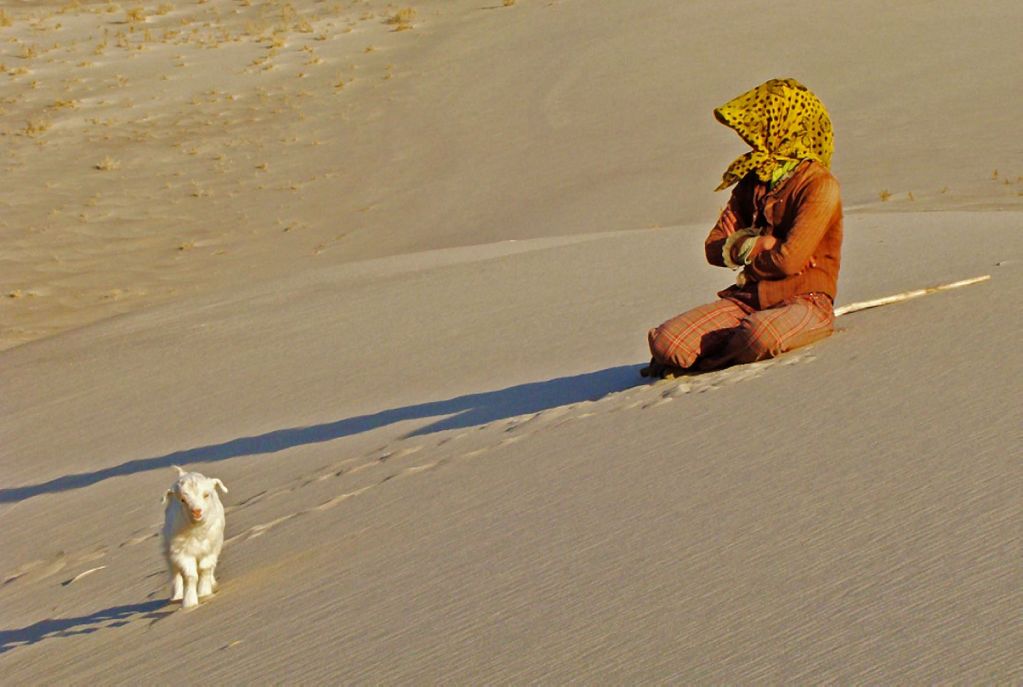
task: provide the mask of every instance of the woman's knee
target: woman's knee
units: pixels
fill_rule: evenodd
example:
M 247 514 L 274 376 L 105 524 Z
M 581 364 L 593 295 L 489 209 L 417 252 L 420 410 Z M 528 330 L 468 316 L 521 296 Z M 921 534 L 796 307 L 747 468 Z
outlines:
M 794 324 L 789 317 L 773 317 L 761 314 L 745 319 L 736 330 L 729 344 L 735 361 L 739 363 L 747 363 L 774 357 L 784 352 L 808 345 L 828 336 L 833 332 L 833 320 L 822 316 L 813 318 L 814 313 L 808 310 Z M 788 315 L 800 314 L 794 311 Z
M 691 368 L 701 356 L 717 352 L 733 327 L 737 325 L 747 313 L 745 309 L 732 301 L 720 300 L 690 310 L 667 321 L 648 332 L 648 341 L 652 356 L 659 362 L 681 368 Z
M 781 342 L 778 337 L 774 335 L 770 327 L 763 326 L 753 318 L 749 318 L 741 323 L 736 329 L 729 342 L 729 347 L 732 359 L 737 363 L 749 363 L 777 356 L 782 350 Z
M 652 357 L 659 362 L 681 368 L 687 368 L 693 364 L 698 353 L 698 346 L 694 348 L 686 339 L 673 329 L 663 326 L 651 329 L 648 333 L 648 342 Z

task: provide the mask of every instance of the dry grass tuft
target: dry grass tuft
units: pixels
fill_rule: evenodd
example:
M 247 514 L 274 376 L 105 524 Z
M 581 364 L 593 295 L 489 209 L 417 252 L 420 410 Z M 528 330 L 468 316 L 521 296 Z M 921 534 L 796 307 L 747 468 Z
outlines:
M 883 189 L 879 194 L 880 199 L 882 202 L 886 202 L 890 199 L 892 194 L 886 189 Z
M 29 120 L 26 124 L 24 131 L 25 135 L 32 137 L 40 135 L 50 129 L 52 125 L 48 120 L 39 119 L 35 120 Z
M 516 1 L 517 0 L 503 0 L 503 6 L 508 7 L 515 5 Z
M 13 25 L 13 21 L 6 13 L 3 9 L 0 9 L 0 27 L 7 27 Z
M 395 26 L 395 31 L 399 31 L 408 30 L 413 28 L 412 23 L 416 16 L 416 12 L 414 8 L 407 7 L 399 10 L 388 19 L 386 23 Z
M 201 187 L 198 183 L 193 180 L 191 183 L 192 189 L 190 193 L 191 197 L 202 198 L 212 197 L 212 192 L 209 190 Z
M 112 171 L 120 168 L 120 163 L 118 160 L 114 159 L 109 156 L 105 156 L 102 160 L 94 165 L 95 169 L 102 171 Z

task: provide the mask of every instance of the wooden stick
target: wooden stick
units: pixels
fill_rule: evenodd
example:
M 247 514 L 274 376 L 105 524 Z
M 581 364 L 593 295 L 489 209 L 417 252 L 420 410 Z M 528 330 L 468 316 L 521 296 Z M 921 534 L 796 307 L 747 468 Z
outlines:
M 85 571 L 62 583 L 62 586 L 67 586 L 72 584 L 76 582 L 80 579 L 92 573 L 103 569 L 108 567 L 104 565 L 102 566 L 96 567 Z
M 937 292 L 974 284 L 989 280 L 991 275 L 981 276 L 941 285 L 908 291 L 893 295 L 876 299 L 848 304 L 835 309 L 836 317 L 863 310 L 912 299 Z

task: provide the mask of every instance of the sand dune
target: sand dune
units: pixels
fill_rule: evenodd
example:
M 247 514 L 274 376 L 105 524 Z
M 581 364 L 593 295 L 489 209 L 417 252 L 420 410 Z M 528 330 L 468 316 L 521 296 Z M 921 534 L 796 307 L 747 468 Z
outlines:
M 711 193 L 719 168 L 743 146 L 708 116 L 711 108 L 750 84 L 780 74 L 799 74 L 833 109 L 839 144 L 835 164 L 849 211 L 1020 208 L 1021 152 L 1014 110 L 1004 104 L 1019 84 L 1019 60 L 1012 51 L 1015 10 L 997 4 L 967 9 L 954 5 L 869 3 L 816 18 L 783 3 L 766 14 L 735 4 L 654 2 L 593 4 L 566 1 L 518 3 L 490 11 L 464 1 L 420 5 L 410 31 L 393 31 L 394 7 L 375 2 L 303 4 L 210 2 L 192 6 L 88 3 L 67 10 L 56 4 L 9 10 L 2 58 L 8 80 L 0 127 L 5 136 L 7 183 L 0 193 L 5 244 L 3 344 L 10 346 L 116 314 L 257 278 L 268 279 L 321 265 L 441 247 L 710 221 L 724 199 Z M 781 36 L 769 59 L 758 45 L 721 51 L 724 36 Z
M 414 17 L 382 2 L 250 3 L 213 0 L 194 4 L 21 3 L 0 15 L 5 90 L 0 115 L 7 183 L 0 191 L 0 343 L 0 672 L 10 684 L 253 683 L 1019 682 L 1021 674 L 1018 481 L 1021 258 L 1021 145 L 1011 101 L 1023 69 L 1012 46 L 1021 13 L 1014 4 L 860 3 L 807 13 L 803 4 L 548 1 L 416 3 Z M 639 379 L 647 327 L 710 297 L 731 275 L 703 264 L 701 240 L 724 197 L 710 191 L 742 143 L 711 119 L 710 109 L 756 82 L 775 75 L 797 75 L 828 103 L 838 132 L 835 165 L 848 212 L 839 305 L 982 274 L 990 281 L 843 317 L 835 337 L 773 361 L 654 384 Z M 217 596 L 190 613 L 172 607 L 156 537 L 173 463 L 201 470 L 227 482 L 228 531 Z

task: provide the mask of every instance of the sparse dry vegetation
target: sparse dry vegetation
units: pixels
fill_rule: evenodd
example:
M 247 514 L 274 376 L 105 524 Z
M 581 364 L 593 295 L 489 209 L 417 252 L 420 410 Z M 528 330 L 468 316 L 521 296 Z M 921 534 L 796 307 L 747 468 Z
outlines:
M 118 160 L 114 159 L 109 156 L 105 156 L 102 160 L 94 165 L 95 169 L 102 171 L 112 171 L 120 168 L 120 163 Z
M 42 119 L 36 119 L 34 120 L 29 120 L 26 124 L 24 132 L 27 136 L 34 137 L 41 135 L 50 129 L 52 125 L 50 121 Z
M 387 23 L 395 27 L 394 30 L 399 31 L 408 30 L 413 28 L 412 23 L 416 16 L 416 10 L 410 7 L 406 7 L 397 11 L 397 12 L 387 19 Z
M 126 10 L 126 22 L 130 24 L 145 22 L 146 19 L 144 10 L 141 6 L 137 6 Z

